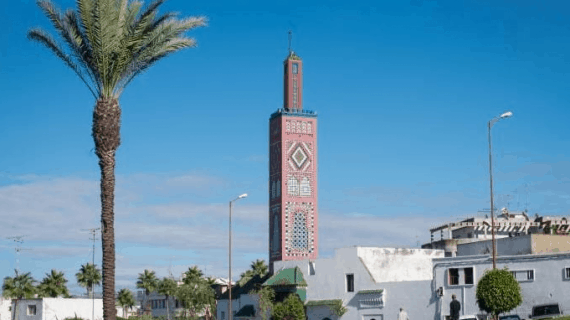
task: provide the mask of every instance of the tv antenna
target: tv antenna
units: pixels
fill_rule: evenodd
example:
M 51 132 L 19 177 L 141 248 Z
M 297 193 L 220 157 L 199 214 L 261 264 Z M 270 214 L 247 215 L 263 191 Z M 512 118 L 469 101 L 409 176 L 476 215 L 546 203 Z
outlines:
M 292 52 L 291 46 L 292 40 L 292 32 L 290 29 L 288 32 L 288 50 L 290 55 Z
M 93 268 L 95 268 L 94 260 L 95 252 L 95 241 L 99 239 L 96 238 L 97 232 L 97 231 L 101 229 L 102 228 L 91 228 L 89 229 L 81 229 L 81 231 L 87 231 L 91 233 L 91 238 L 89 239 L 93 241 L 93 253 L 92 260 Z M 92 302 L 92 320 L 94 320 L 94 298 L 95 300 L 94 293 L 94 286 L 93 284 L 91 288 Z
M 175 256 L 171 256 L 170 259 L 168 273 L 169 271 L 169 277 L 172 279 L 174 279 L 172 272 L 172 258 Z
M 81 231 L 86 231 L 90 232 L 92 236 L 92 237 L 89 239 L 93 241 L 93 251 L 92 264 L 94 265 L 95 246 L 95 241 L 100 239 L 96 238 L 97 231 L 101 229 L 102 228 L 92 228 L 90 229 L 81 229 Z
M 13 240 L 15 243 L 15 247 L 16 267 L 16 272 L 20 271 L 19 270 L 19 262 L 20 252 L 23 251 L 27 251 L 32 249 L 26 248 L 22 248 L 22 243 L 23 245 L 24 239 L 22 239 L 28 235 L 24 235 L 22 236 L 18 236 L 8 237 L 5 239 Z

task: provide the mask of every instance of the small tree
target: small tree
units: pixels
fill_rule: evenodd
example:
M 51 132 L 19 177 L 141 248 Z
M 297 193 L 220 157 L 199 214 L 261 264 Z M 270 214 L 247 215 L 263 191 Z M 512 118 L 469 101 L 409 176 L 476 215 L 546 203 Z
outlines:
M 167 317 L 168 320 L 170 320 L 169 299 L 169 297 L 173 296 L 176 292 L 177 284 L 175 280 L 166 277 L 159 281 L 158 286 L 158 293 L 161 294 L 165 295 L 166 299 Z
M 274 304 L 275 294 L 274 290 L 270 287 L 266 286 L 256 291 L 256 293 L 259 298 L 258 308 L 258 312 L 261 316 L 263 320 L 267 320 L 267 312 L 272 308 Z
M 118 292 L 117 300 L 117 304 L 123 308 L 123 317 L 128 318 L 127 314 L 127 310 L 131 311 L 130 310 L 136 303 L 133 293 L 128 289 L 124 288 Z
M 14 319 L 19 319 L 18 312 L 19 308 L 18 303 L 21 299 L 26 298 L 32 298 L 35 293 L 37 289 L 34 285 L 35 281 L 32 276 L 30 272 L 22 274 L 19 274 L 17 270 L 15 270 L 15 277 L 5 277 L 2 287 L 4 297 L 9 298 L 15 299 L 15 312 L 13 313 Z
M 93 289 L 95 285 L 100 285 L 102 277 L 101 270 L 97 268 L 94 264 L 87 263 L 82 265 L 79 272 L 76 273 L 77 283 L 81 286 L 86 288 L 87 293 L 90 297 L 93 293 Z
M 507 312 L 519 306 L 522 302 L 522 298 L 520 285 L 506 267 L 505 269 L 499 269 L 487 270 L 484 275 L 479 281 L 476 290 L 476 300 L 479 308 L 491 314 L 496 318 L 499 314 Z
M 68 289 L 66 285 L 68 281 L 64 276 L 63 272 L 59 272 L 52 268 L 51 273 L 46 273 L 46 276 L 38 286 L 37 288 L 39 297 L 54 297 L 62 296 L 66 298 L 70 297 Z
M 276 320 L 305 320 L 305 312 L 303 303 L 297 294 L 291 294 L 281 303 L 276 304 L 272 311 L 272 317 Z
M 340 318 L 349 310 L 342 304 L 344 303 L 340 300 L 335 300 L 333 304 L 330 308 L 333 313 L 334 314 L 339 318 Z
M 144 289 L 145 291 L 146 301 L 144 309 L 146 313 L 148 309 L 152 310 L 152 309 L 149 303 L 149 297 L 150 293 L 155 291 L 157 288 L 159 280 L 156 276 L 155 272 L 151 270 L 145 269 L 143 273 L 139 273 L 138 280 L 136 284 L 137 288 Z

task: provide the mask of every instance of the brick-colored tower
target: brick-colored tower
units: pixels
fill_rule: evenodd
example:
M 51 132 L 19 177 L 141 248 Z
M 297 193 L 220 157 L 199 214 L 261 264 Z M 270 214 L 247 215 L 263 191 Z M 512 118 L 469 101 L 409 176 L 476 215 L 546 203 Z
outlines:
M 313 259 L 317 258 L 318 250 L 317 161 L 317 116 L 315 112 L 303 110 L 302 101 L 302 79 L 303 71 L 301 58 L 291 51 L 284 62 L 284 107 L 272 114 L 270 118 L 270 128 L 269 209 L 269 265 L 272 271 L 274 261 Z

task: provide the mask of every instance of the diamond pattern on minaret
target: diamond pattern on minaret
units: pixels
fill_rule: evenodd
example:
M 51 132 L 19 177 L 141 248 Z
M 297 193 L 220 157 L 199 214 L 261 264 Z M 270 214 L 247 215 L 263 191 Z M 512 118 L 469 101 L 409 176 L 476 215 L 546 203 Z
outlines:
M 293 154 L 293 156 L 292 157 L 296 164 L 298 168 L 301 168 L 307 159 L 307 155 L 304 153 L 303 149 L 299 146 Z

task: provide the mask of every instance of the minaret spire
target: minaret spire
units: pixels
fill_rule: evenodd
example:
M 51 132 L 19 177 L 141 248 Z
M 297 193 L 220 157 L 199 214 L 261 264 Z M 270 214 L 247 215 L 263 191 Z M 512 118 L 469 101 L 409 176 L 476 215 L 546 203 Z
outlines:
M 290 29 L 288 32 L 288 51 L 290 56 L 292 52 L 291 46 L 292 40 L 292 32 Z

